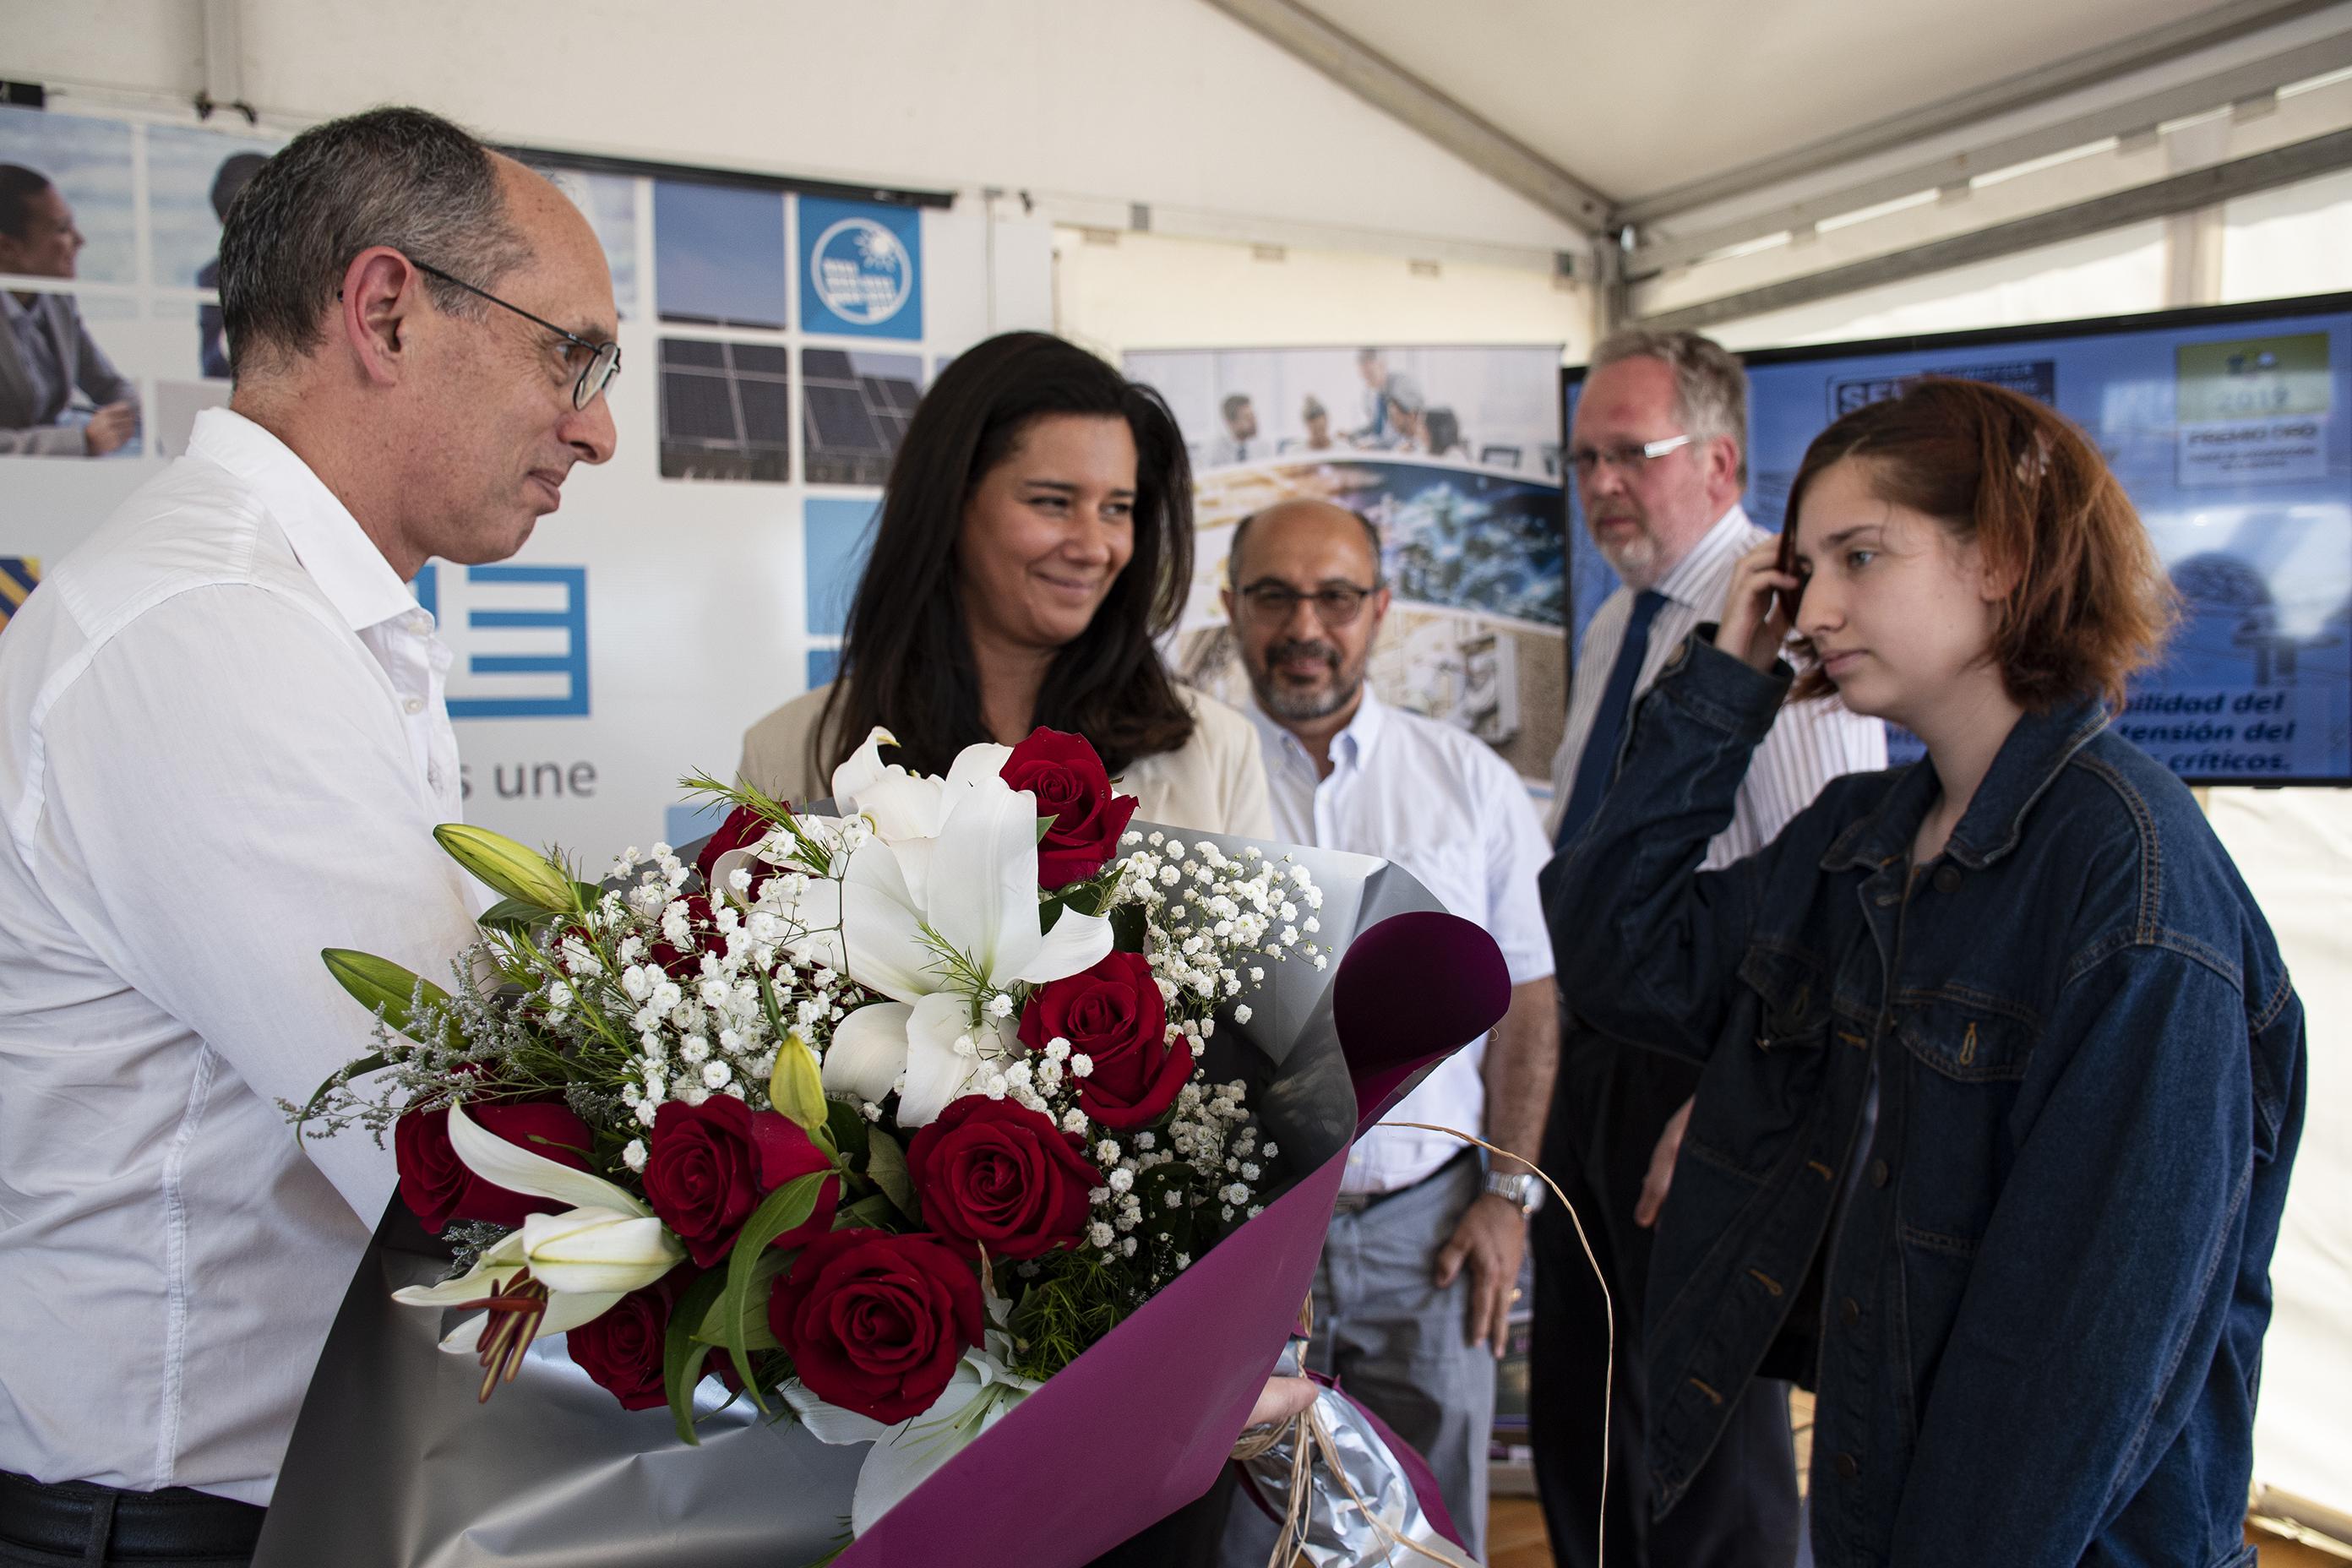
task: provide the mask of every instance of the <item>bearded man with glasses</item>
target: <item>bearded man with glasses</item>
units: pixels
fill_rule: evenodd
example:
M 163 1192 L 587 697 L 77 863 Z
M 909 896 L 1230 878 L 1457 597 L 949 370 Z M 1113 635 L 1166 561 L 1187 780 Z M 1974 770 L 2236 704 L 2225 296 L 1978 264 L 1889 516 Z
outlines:
M 1513 1153 L 1487 1161 L 1473 1144 L 1402 1124 L 1377 1127 L 1351 1151 L 1315 1281 L 1311 1369 L 1333 1376 L 1426 1458 L 1473 1556 L 1483 1556 L 1496 1373 L 1538 1189 L 1525 1159 L 1538 1145 L 1557 1047 L 1553 963 L 1535 883 L 1549 849 L 1526 786 L 1495 752 L 1465 731 L 1383 704 L 1365 685 L 1365 669 L 1389 606 L 1377 530 L 1360 515 L 1328 502 L 1300 500 L 1274 505 L 1238 525 L 1229 550 L 1226 605 L 1251 682 L 1278 839 L 1390 858 L 1417 878 L 1452 911 L 1494 935 L 1513 981 L 1509 1009 L 1491 1037 L 1452 1056 L 1397 1106 L 1388 1121 L 1458 1128 Z M 1274 1531 L 1257 1509 L 1242 1507 L 1230 1515 L 1222 1560 L 1233 1568 L 1266 1563 Z
M 1581 1026 L 1574 995 L 1561 994 L 1559 1071 L 1542 1145 L 1541 1164 L 1575 1204 L 1609 1283 L 1615 1321 L 1614 1384 L 1609 1377 L 1609 1321 L 1575 1231 L 1555 1204 L 1532 1226 L 1536 1267 L 1529 1430 L 1549 1539 L 1560 1565 L 1592 1565 L 1602 1466 L 1601 1410 L 1608 1390 L 1608 1568 L 1786 1568 L 1797 1559 L 1799 1514 L 1786 1382 L 1753 1382 L 1717 1447 L 1663 1518 L 1654 1518 L 1654 1493 L 1643 1451 L 1649 1400 L 1643 1328 L 1652 1233 L 1668 1189 L 1699 1075 L 1696 1067 Z M 1631 328 L 1612 335 L 1596 349 L 1575 412 L 1567 460 L 1590 535 L 1622 581 L 1594 615 L 1573 662 L 1566 730 L 1554 766 L 1552 842 L 1564 847 L 1593 816 L 1612 778 L 1635 704 L 1696 626 L 1718 615 L 1738 559 L 1769 534 L 1751 523 L 1739 501 L 1747 481 L 1747 380 L 1738 359 L 1699 334 Z M 1726 865 L 1760 848 L 1835 775 L 1885 766 L 1884 726 L 1819 700 L 1783 708 L 1738 794 L 1732 823 L 1709 844 L 1705 868 Z M 1553 940 L 1570 948 L 1577 931 L 1559 929 Z
M 186 453 L 137 492 L 29 596 L 0 646 L 0 1563 L 248 1563 L 312 1367 L 354 1268 L 396 1183 L 392 1152 L 353 1137 L 297 1143 L 281 1111 L 369 1047 L 369 1023 L 318 961 L 321 946 L 362 948 L 432 975 L 474 935 L 471 891 L 429 833 L 462 815 L 459 762 L 444 698 L 451 656 L 406 585 L 429 557 L 464 564 L 508 557 L 558 505 L 568 471 L 612 457 L 615 427 L 603 395 L 618 364 L 614 295 L 601 247 L 585 220 L 551 184 L 429 113 L 386 108 L 310 130 L 259 169 L 227 211 L 218 276 L 235 384 L 230 406 L 200 414 Z

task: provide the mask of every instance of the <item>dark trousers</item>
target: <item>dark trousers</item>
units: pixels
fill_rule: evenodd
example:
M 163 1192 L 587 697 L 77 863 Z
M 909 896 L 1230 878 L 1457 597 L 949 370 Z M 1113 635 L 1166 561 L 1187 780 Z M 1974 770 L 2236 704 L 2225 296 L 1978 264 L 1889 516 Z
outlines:
M 131 1492 L 85 1482 L 42 1483 L 0 1470 L 0 1568 L 248 1568 L 265 1516 L 264 1509 L 180 1488 L 152 1493 Z
M 1633 1224 L 1634 1209 L 1654 1146 L 1666 1122 L 1696 1089 L 1699 1069 L 1681 1060 L 1598 1038 L 1564 1017 L 1561 1066 L 1544 1142 L 1542 1166 L 1573 1202 L 1615 1303 L 1616 1349 L 1608 1430 L 1607 1568 L 1787 1568 L 1797 1560 L 1800 1519 L 1785 1383 L 1753 1380 L 1737 1403 L 1722 1439 L 1670 1512 L 1656 1521 L 1643 1448 L 1648 1395 L 1643 1333 L 1652 1233 Z M 1530 1373 L 1530 1434 L 1536 1478 L 1555 1561 L 1564 1568 L 1605 1568 L 1594 1556 L 1603 1440 L 1601 1421 L 1609 1318 L 1571 1223 L 1556 1203 L 1547 1202 L 1531 1227 L 1536 1275 Z

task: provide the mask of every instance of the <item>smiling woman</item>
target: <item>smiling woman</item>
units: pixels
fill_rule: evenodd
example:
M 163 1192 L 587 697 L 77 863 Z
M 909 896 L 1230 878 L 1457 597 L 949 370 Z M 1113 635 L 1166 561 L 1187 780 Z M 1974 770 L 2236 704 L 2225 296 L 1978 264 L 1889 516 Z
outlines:
M 826 793 L 824 782 L 875 726 L 891 731 L 905 766 L 939 773 L 967 744 L 1017 742 L 1039 725 L 1083 735 L 1140 802 L 1144 820 L 1264 837 L 1273 831 L 1255 731 L 1237 712 L 1174 684 L 1154 644 L 1173 624 L 1191 574 L 1192 483 L 1181 437 L 1160 398 L 1086 352 L 1048 333 L 1019 332 L 995 337 L 956 358 L 919 404 L 887 482 L 867 567 L 847 616 L 842 679 L 779 708 L 748 731 L 740 772 L 745 781 L 778 798 L 803 804 Z

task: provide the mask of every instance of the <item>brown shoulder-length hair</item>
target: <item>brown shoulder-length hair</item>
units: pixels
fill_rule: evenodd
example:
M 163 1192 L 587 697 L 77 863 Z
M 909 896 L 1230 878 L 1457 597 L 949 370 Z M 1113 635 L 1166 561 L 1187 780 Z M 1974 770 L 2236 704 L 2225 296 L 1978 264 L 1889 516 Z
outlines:
M 1991 580 L 2011 584 L 1999 610 L 1990 653 L 2012 700 L 2035 711 L 2095 694 L 2120 708 L 2129 676 L 2158 658 L 2178 615 L 2176 595 L 2131 500 L 2090 440 L 2072 423 L 2036 399 L 1981 382 L 1935 377 L 1916 382 L 1896 397 L 1847 413 L 1813 439 L 1790 489 L 1780 550 L 1781 570 L 1794 572 L 1797 526 L 1807 489 L 1821 472 L 1848 458 L 1862 459 L 1867 482 L 1880 500 L 1936 518 L 1957 541 L 1976 541 Z M 1834 689 L 1816 664 L 1807 664 L 1791 699 L 1821 697 Z
M 810 741 L 817 777 L 826 778 L 877 724 L 887 727 L 899 742 L 897 760 L 915 770 L 943 774 L 963 747 L 992 739 L 984 729 L 975 663 L 960 595 L 959 538 L 967 504 L 984 477 L 1012 456 L 1034 421 L 1059 414 L 1124 418 L 1138 451 L 1132 555 L 1084 632 L 1056 653 L 1038 696 L 1034 722 L 1084 736 L 1114 775 L 1139 759 L 1180 749 L 1191 737 L 1195 722 L 1161 661 L 1154 640 L 1176 624 L 1191 584 L 1194 530 L 1191 466 L 1177 422 L 1159 395 L 1083 349 L 1048 333 L 1004 333 L 966 351 L 947 365 L 918 404 L 887 479 L 867 564 L 846 616 L 841 671 Z

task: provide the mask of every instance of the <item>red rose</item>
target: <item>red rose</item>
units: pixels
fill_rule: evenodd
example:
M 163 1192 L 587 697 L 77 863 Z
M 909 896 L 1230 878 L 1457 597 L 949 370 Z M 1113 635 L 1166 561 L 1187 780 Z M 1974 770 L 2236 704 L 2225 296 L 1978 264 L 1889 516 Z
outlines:
M 694 1271 L 677 1268 L 655 1284 L 630 1292 L 596 1319 L 569 1330 L 565 1336 L 568 1354 L 593 1381 L 612 1394 L 625 1409 L 642 1410 L 667 1403 L 664 1377 L 666 1339 L 673 1306 Z
M 833 1163 L 796 1123 L 772 1110 L 756 1111 L 730 1095 L 715 1094 L 698 1107 L 670 1100 L 658 1108 L 642 1179 L 646 1201 L 663 1223 L 681 1239 L 697 1264 L 709 1268 L 726 1258 L 743 1225 L 770 1192 L 803 1175 L 833 1169 Z M 830 1229 L 840 1184 L 835 1181 L 821 1184 L 816 1205 L 806 1223 L 778 1237 L 774 1245 L 791 1247 Z
M 394 1148 L 400 1195 L 429 1233 L 437 1235 L 453 1220 L 484 1221 L 512 1228 L 531 1213 L 556 1212 L 569 1206 L 552 1200 L 519 1194 L 478 1177 L 456 1153 L 448 1133 L 448 1110 L 446 1104 L 432 1110 L 408 1111 L 394 1123 Z M 560 1163 L 587 1171 L 592 1137 L 587 1125 L 562 1103 L 544 1101 L 526 1103 L 470 1103 L 466 1115 L 483 1131 Z
M 957 1100 L 915 1135 L 907 1152 L 911 1179 L 919 1195 L 924 1221 L 932 1230 L 963 1242 L 981 1244 L 994 1258 L 1024 1260 L 1076 1241 L 1088 1225 L 1089 1190 L 1103 1184 L 1103 1173 L 1087 1158 L 1081 1140 L 1058 1129 L 1047 1116 L 1012 1101 L 974 1095 Z
M 982 1293 L 973 1268 L 951 1246 L 935 1237 L 857 1228 L 827 1233 L 810 1241 L 775 1287 L 768 1306 L 771 1325 L 805 1385 L 826 1402 L 890 1425 L 927 1410 L 949 1383 L 965 1350 L 981 1342 L 983 1323 Z
M 776 825 L 747 806 L 738 806 L 725 818 L 720 827 L 708 838 L 694 861 L 706 887 L 715 897 L 726 890 L 712 886 L 713 867 L 723 854 L 759 844 Z M 751 868 L 755 886 L 772 872 L 755 864 Z
M 1037 1051 L 1056 1037 L 1067 1039 L 1074 1054 L 1091 1058 L 1091 1073 L 1076 1080 L 1080 1105 L 1096 1121 L 1111 1129 L 1137 1128 L 1154 1121 L 1170 1108 L 1192 1073 L 1193 1058 L 1188 1042 L 1181 1037 L 1168 1040 L 1165 1005 L 1147 960 L 1139 954 L 1114 951 L 1086 972 L 1040 986 L 1026 1005 L 1019 1028 L 1020 1039 Z
M 689 930 L 688 942 L 683 947 L 665 940 L 653 942 L 648 954 L 672 979 L 687 984 L 701 976 L 701 957 L 705 951 L 723 955 L 726 950 L 726 938 L 714 927 L 712 900 L 705 895 L 692 894 L 684 897 Z
M 1116 795 L 1101 762 L 1090 744 L 1079 736 L 1039 727 L 1015 747 L 999 774 L 1013 789 L 1034 794 L 1038 816 L 1055 819 L 1038 846 L 1040 886 L 1053 890 L 1094 877 L 1116 853 L 1118 841 L 1139 805 L 1136 797 Z

